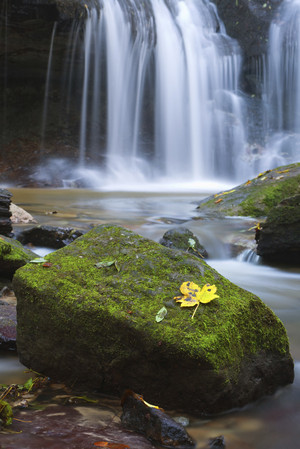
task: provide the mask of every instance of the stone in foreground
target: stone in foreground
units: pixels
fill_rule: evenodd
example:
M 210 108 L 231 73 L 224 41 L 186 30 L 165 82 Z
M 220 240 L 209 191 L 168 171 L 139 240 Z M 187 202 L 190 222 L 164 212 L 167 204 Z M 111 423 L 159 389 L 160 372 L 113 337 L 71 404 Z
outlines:
M 24 248 L 21 243 L 16 240 L 4 236 L 0 236 L 0 277 L 11 279 L 17 269 L 21 267 L 37 257 L 37 255 L 28 249 Z
M 142 397 L 129 390 L 123 395 L 122 402 L 123 413 L 121 417 L 122 424 L 129 429 L 145 435 L 149 440 L 170 448 L 190 449 L 195 447 L 195 443 L 187 433 L 183 426 L 174 420 L 169 416 L 160 408 L 158 406 L 154 406 L 145 402 Z
M 289 350 L 286 332 L 281 322 L 259 298 L 231 283 L 200 259 L 180 251 L 172 250 L 118 226 L 104 225 L 95 228 L 66 247 L 46 256 L 51 266 L 28 264 L 17 271 L 13 283 L 18 302 L 17 309 L 18 328 L 17 346 L 21 362 L 28 367 L 55 379 L 120 396 L 126 388 L 144 396 L 145 400 L 165 408 L 173 408 L 199 414 L 211 414 L 244 405 L 293 381 L 293 363 Z M 219 298 L 200 306 L 193 321 L 191 317 L 194 308 L 180 308 L 173 298 L 179 295 L 181 283 L 191 281 L 201 286 L 207 283 L 216 285 Z M 156 322 L 156 315 L 164 305 L 168 313 L 160 323 Z

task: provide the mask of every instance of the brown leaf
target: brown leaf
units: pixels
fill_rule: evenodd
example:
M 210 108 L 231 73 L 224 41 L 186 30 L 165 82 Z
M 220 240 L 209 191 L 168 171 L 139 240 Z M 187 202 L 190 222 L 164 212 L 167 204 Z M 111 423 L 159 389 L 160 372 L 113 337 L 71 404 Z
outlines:
M 46 268 L 48 268 L 52 266 L 52 263 L 50 262 L 45 262 L 45 264 L 44 262 L 42 266 Z

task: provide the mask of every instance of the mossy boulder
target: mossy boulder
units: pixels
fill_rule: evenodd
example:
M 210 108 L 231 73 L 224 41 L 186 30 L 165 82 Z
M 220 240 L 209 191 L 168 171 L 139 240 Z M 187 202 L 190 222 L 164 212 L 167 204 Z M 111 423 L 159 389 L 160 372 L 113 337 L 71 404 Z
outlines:
M 201 258 L 207 258 L 208 254 L 204 247 L 200 243 L 197 237 L 188 229 L 184 227 L 176 227 L 165 232 L 162 238 L 159 243 L 169 248 L 178 249 L 189 253 Z
M 1 277 L 5 278 L 12 279 L 13 276 L 16 270 L 29 262 L 33 259 L 38 257 L 37 255 L 28 249 L 24 248 L 21 243 L 15 240 L 5 236 L 0 236 L 0 269 Z
M 259 298 L 229 282 L 201 259 L 184 252 L 170 249 L 118 226 L 104 225 L 95 228 L 69 245 L 46 256 L 51 266 L 28 264 L 17 271 L 12 282 L 17 299 L 17 347 L 21 362 L 27 367 L 51 377 L 71 384 L 119 395 L 127 388 L 144 395 L 146 400 L 166 408 L 172 407 L 194 413 L 215 413 L 248 403 L 263 395 L 273 393 L 277 387 L 293 382 L 293 362 L 289 353 L 288 339 L 283 324 Z M 191 308 L 180 308 L 173 298 L 180 294 L 180 285 L 186 281 L 193 281 L 201 286 L 206 283 L 215 284 L 219 298 L 200 306 L 193 320 Z M 156 322 L 156 315 L 164 305 L 167 309 L 167 314 L 161 322 Z
M 197 209 L 201 214 L 214 215 L 239 216 L 262 217 L 267 216 L 271 209 L 277 205 L 284 199 L 300 193 L 300 163 L 296 163 L 280 167 L 260 173 L 257 177 L 242 184 L 228 191 L 220 192 L 205 199 L 199 202 Z
M 267 217 L 266 222 L 261 225 L 261 229 L 257 231 L 257 238 L 258 242 L 257 249 L 257 253 L 265 259 L 272 262 L 293 263 L 299 263 L 300 257 L 300 194 L 281 201 L 278 205 L 271 210 Z

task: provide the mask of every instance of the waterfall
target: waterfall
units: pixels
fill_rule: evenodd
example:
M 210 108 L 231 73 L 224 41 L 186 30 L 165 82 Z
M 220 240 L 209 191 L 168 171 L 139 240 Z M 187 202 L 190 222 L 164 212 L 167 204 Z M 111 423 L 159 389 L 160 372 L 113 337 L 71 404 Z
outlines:
M 240 69 L 242 58 L 237 43 L 227 36 L 223 25 L 220 21 L 215 7 L 206 0 L 146 0 L 142 3 L 137 0 L 99 0 L 99 9 L 89 10 L 86 18 L 82 48 L 82 80 L 81 115 L 79 139 L 80 154 L 79 159 L 80 173 L 84 173 L 83 168 L 90 170 L 89 177 L 97 166 L 99 184 L 110 180 L 117 182 L 177 180 L 182 182 L 212 179 L 243 179 L 248 169 L 243 156 L 247 134 L 243 125 L 244 109 L 243 101 L 238 91 Z
M 270 168 L 299 160 L 300 144 L 300 0 L 285 0 L 277 12 L 275 19 L 270 28 L 269 42 L 268 75 L 265 82 L 265 103 L 267 146 L 263 160 L 265 165 L 261 165 L 261 169 Z

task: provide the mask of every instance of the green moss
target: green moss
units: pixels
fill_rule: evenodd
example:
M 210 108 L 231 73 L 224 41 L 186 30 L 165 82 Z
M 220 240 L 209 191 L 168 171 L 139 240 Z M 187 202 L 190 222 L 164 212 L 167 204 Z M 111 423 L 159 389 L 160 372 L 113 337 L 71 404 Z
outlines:
M 111 360 L 115 357 L 128 357 L 132 351 L 132 341 L 138 340 L 144 354 L 150 354 L 160 341 L 169 355 L 181 354 L 204 361 L 214 371 L 227 369 L 231 377 L 236 377 L 242 358 L 263 351 L 278 351 L 283 354 L 289 349 L 284 327 L 271 311 L 254 295 L 235 286 L 198 258 L 172 250 L 118 227 L 104 226 L 95 229 L 72 244 L 47 256 L 52 264 L 50 268 L 29 264 L 16 272 L 14 286 L 18 296 L 26 298 L 23 305 L 19 304 L 19 342 L 24 332 L 36 334 L 36 326 L 46 334 L 52 328 L 51 335 L 61 334 L 62 322 L 67 336 L 77 338 L 82 332 L 89 328 L 89 335 L 84 337 L 86 346 L 92 346 L 105 338 L 105 346 L 99 344 L 96 350 L 100 359 Z M 219 299 L 200 306 L 193 321 L 191 315 L 193 310 L 180 308 L 172 298 L 180 294 L 180 284 L 186 281 L 192 281 L 201 285 L 207 283 L 216 284 Z M 94 264 L 108 258 L 117 261 L 120 272 L 115 266 L 96 268 Z M 169 313 L 159 325 L 155 320 L 156 314 L 165 303 Z M 41 325 L 41 314 L 46 314 L 47 320 Z M 31 329 L 26 329 L 27 324 L 31 321 Z
M 0 271 L 2 276 L 11 278 L 16 270 L 27 263 L 31 260 L 38 256 L 37 255 L 23 247 L 20 242 L 14 240 L 7 237 L 1 236 L 0 241 Z
M 201 213 L 215 214 L 219 214 L 231 216 L 238 215 L 242 216 L 261 217 L 268 215 L 270 210 L 285 198 L 292 196 L 300 192 L 300 162 L 283 167 L 279 167 L 261 174 L 252 180 L 234 188 L 232 192 L 224 195 L 222 192 L 216 197 L 210 197 L 200 202 L 198 209 Z M 220 199 L 223 200 L 217 203 L 215 202 Z

